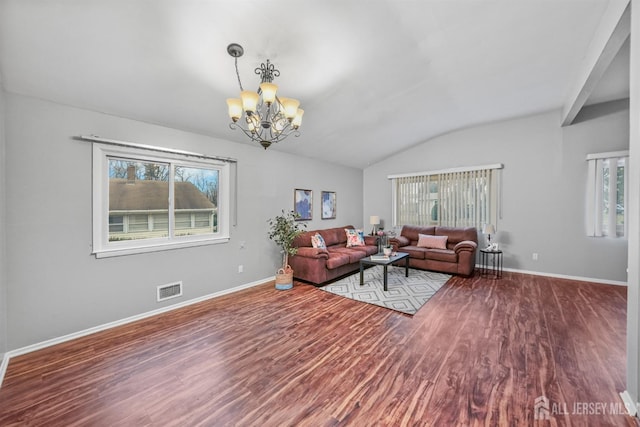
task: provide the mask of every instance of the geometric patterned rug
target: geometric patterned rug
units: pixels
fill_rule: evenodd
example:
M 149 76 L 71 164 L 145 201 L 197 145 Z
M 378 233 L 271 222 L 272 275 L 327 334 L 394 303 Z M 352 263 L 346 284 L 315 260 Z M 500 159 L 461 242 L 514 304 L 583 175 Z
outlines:
M 452 277 L 451 275 L 409 268 L 409 277 L 405 277 L 405 268 L 388 266 L 388 292 L 383 291 L 383 266 L 375 266 L 364 270 L 364 285 L 360 286 L 359 271 L 352 275 L 318 288 L 325 291 L 358 301 L 376 305 L 408 314 L 413 315 Z

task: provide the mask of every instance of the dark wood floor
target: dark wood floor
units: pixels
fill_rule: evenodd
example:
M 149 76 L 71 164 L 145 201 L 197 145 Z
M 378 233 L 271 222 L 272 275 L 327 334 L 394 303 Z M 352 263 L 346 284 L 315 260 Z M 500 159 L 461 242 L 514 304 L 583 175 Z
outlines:
M 637 426 L 635 419 L 623 414 L 618 393 L 625 389 L 626 288 L 507 273 L 502 280 L 453 278 L 413 317 L 375 306 L 345 299 L 297 282 L 291 291 L 275 291 L 270 283 L 11 359 L 0 393 L 0 425 L 93 426 L 503 426 L 557 425 L 566 426 Z M 549 399 L 550 420 L 534 419 L 534 400 L 541 395 Z

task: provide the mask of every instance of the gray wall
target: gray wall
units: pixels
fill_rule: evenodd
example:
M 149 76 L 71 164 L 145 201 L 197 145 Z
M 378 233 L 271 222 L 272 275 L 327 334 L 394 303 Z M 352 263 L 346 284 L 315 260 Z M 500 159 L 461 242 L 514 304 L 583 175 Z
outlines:
M 5 243 L 6 239 L 5 199 L 4 195 L 6 194 L 5 185 L 5 173 L 6 169 L 5 164 L 5 110 L 4 106 L 5 102 L 5 96 L 4 91 L 0 89 L 0 360 L 7 349 L 7 333 L 6 329 L 7 315 L 7 302 L 6 247 Z
M 560 112 L 553 112 L 465 129 L 435 138 L 365 169 L 364 174 L 364 222 L 369 215 L 378 215 L 391 223 L 391 184 L 386 176 L 393 174 L 434 170 L 452 167 L 503 163 L 502 217 L 498 222 L 495 240 L 503 246 L 505 268 L 605 280 L 626 281 L 627 253 L 627 239 L 590 238 L 585 235 L 585 223 L 586 153 L 628 149 L 629 133 L 629 110 L 616 104 L 590 107 L 574 125 L 564 128 L 560 127 Z M 531 259 L 534 252 L 539 254 L 538 262 Z M 484 245 L 484 236 L 479 237 Z
M 313 221 L 307 222 L 310 229 L 347 225 L 362 226 L 362 171 L 263 149 L 257 145 L 233 143 L 196 134 L 68 107 L 12 94 L 6 94 L 6 223 L 8 312 L 7 321 L 7 349 L 12 350 L 205 295 L 272 277 L 280 261 L 278 249 L 267 237 L 267 220 L 281 211 L 293 209 L 293 188 L 314 190 Z M 238 224 L 231 228 L 231 243 L 96 260 L 91 254 L 91 144 L 71 138 L 83 134 L 95 134 L 102 137 L 238 158 Z M 155 302 L 156 285 L 183 280 L 184 297 L 160 304 Z M 320 194 L 322 190 L 337 191 L 337 219 L 320 220 Z M 244 265 L 244 273 L 238 273 L 239 264 Z

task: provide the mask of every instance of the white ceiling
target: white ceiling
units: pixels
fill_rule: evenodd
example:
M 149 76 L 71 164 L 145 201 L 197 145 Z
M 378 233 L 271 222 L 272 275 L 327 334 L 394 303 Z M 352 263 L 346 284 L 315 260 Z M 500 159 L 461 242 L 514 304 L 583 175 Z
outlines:
M 312 1 L 294 0 L 222 0 L 0 0 L 0 76 L 5 90 L 111 114 L 187 130 L 248 144 L 243 133 L 228 128 L 225 99 L 239 95 L 233 60 L 225 50 L 231 41 L 242 44 L 246 53 L 238 62 L 244 87 L 258 87 L 258 77 L 252 71 L 268 58 L 282 73 L 276 80 L 282 95 L 300 99 L 305 112 L 300 138 L 291 138 L 269 148 L 361 168 L 435 136 L 472 125 L 561 108 L 569 95 L 608 1 L 602 0 L 337 0 Z M 615 61 L 606 77 L 614 83 L 596 88 L 593 102 L 628 96 L 628 58 Z

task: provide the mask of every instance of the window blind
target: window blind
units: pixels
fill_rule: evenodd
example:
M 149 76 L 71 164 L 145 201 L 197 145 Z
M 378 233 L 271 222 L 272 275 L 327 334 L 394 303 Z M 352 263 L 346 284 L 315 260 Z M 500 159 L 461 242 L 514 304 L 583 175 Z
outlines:
M 587 186 L 586 209 L 586 235 L 594 237 L 608 236 L 613 237 L 623 237 L 627 235 L 627 227 L 625 219 L 625 212 L 628 196 L 627 182 L 628 172 L 628 151 L 613 152 L 592 154 L 587 155 Z
M 499 164 L 482 167 L 461 168 L 448 170 L 389 176 L 393 183 L 394 225 L 434 225 L 458 227 L 475 227 L 480 228 L 487 223 L 497 224 L 499 170 L 503 167 Z

